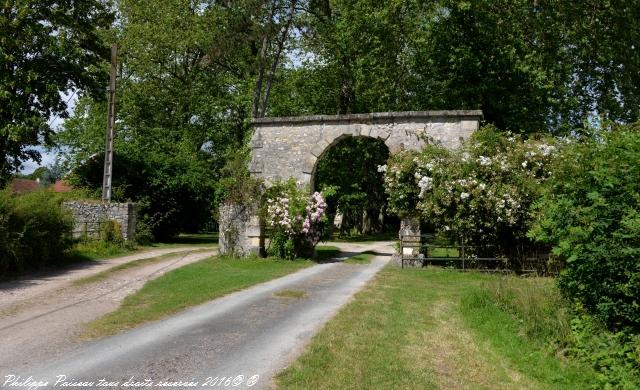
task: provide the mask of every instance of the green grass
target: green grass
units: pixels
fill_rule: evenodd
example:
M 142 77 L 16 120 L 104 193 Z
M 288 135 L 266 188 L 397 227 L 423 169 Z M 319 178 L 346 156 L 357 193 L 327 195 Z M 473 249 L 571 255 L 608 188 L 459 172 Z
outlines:
M 276 378 L 280 389 L 407 389 L 411 388 L 430 389 L 440 388 L 499 389 L 525 388 L 530 389 L 584 389 L 595 385 L 595 375 L 592 370 L 579 364 L 558 358 L 542 341 L 544 332 L 527 333 L 521 319 L 477 297 L 486 296 L 495 280 L 504 276 L 488 275 L 473 272 L 461 273 L 432 268 L 403 270 L 392 266 L 384 268 L 368 286 L 314 337 L 302 356 Z M 538 315 L 545 316 L 545 309 L 555 298 L 539 298 L 531 318 Z M 511 276 L 510 284 L 521 280 Z M 539 286 L 531 291 L 547 291 Z M 519 300 L 526 305 L 527 298 Z
M 149 246 L 154 247 L 169 247 L 192 246 L 210 246 L 217 245 L 218 243 L 219 234 L 216 232 L 214 233 L 192 233 L 188 234 L 186 233 L 180 234 L 176 237 L 166 242 L 162 242 L 154 243 Z
M 198 234 L 181 234 L 177 237 L 169 241 L 154 243 L 142 246 L 131 243 L 124 246 L 109 244 L 99 240 L 90 241 L 77 243 L 69 252 L 65 259 L 61 260 L 61 264 L 70 264 L 85 261 L 92 261 L 109 259 L 147 251 L 155 249 L 174 248 L 189 247 L 193 246 L 212 247 L 217 246 L 218 238 L 218 233 L 200 233 Z
M 367 251 L 358 254 L 354 256 L 350 257 L 346 260 L 345 259 L 345 263 L 354 264 L 369 264 L 371 261 L 376 255 L 376 253 L 372 251 Z
M 290 261 L 269 259 L 239 259 L 223 257 L 213 257 L 208 259 L 176 269 L 146 283 L 142 289 L 126 298 L 118 309 L 88 324 L 82 338 L 95 338 L 116 333 L 146 322 L 160 319 L 190 306 L 197 305 L 232 292 L 246 288 L 252 285 L 273 279 L 312 265 L 313 261 L 307 260 Z
M 80 242 L 73 247 L 69 254 L 70 258 L 82 261 L 92 261 L 106 259 L 123 256 L 140 251 L 141 248 L 133 244 L 129 246 L 121 246 L 107 243 L 103 241 L 98 240 L 94 241 Z
M 127 262 L 90 276 L 79 279 L 73 282 L 74 285 L 78 286 L 97 282 L 105 279 L 119 272 L 129 269 L 139 267 L 158 262 L 168 259 L 168 258 L 185 256 L 186 254 L 199 253 L 207 250 L 191 250 L 193 251 L 174 253 L 168 253 L 163 255 Z
M 316 253 L 315 261 L 321 263 L 332 259 L 336 257 L 340 254 L 340 250 L 338 247 L 325 245 L 319 245 L 315 247 Z
M 459 255 L 457 248 L 455 248 L 433 247 L 429 249 L 429 257 L 458 257 Z

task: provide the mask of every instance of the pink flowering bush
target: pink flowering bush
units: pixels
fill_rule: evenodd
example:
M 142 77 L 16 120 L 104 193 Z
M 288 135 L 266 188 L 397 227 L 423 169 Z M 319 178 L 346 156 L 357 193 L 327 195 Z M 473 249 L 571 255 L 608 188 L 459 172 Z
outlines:
M 270 232 L 270 241 L 267 251 L 269 255 L 278 257 L 291 259 L 299 257 L 311 257 L 314 248 L 322 238 L 322 234 L 326 219 L 325 213 L 327 208 L 325 200 L 321 193 L 315 192 L 310 195 L 307 190 L 299 188 L 293 180 L 277 183 L 266 191 L 265 206 L 263 210 L 265 223 Z

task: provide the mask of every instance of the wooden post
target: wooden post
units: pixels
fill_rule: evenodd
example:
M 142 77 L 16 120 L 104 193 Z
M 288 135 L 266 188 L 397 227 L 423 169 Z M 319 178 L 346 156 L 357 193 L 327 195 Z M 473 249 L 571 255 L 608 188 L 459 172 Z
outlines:
M 112 178 L 113 166 L 113 142 L 115 122 L 115 96 L 116 90 L 117 48 L 117 44 L 112 44 L 111 49 L 111 60 L 110 81 L 108 89 L 108 101 L 107 126 L 105 140 L 105 155 L 104 166 L 103 185 L 102 198 L 103 202 L 109 203 L 111 200 Z

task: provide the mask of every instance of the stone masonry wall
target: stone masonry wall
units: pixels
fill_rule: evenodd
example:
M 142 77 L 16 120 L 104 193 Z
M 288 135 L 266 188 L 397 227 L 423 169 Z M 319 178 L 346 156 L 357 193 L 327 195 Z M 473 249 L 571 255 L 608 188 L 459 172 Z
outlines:
M 72 212 L 74 220 L 74 227 L 73 234 L 74 238 L 90 237 L 91 238 L 99 238 L 101 229 L 105 222 L 109 220 L 114 220 L 118 222 L 122 230 L 122 235 L 125 240 L 135 240 L 136 215 L 134 203 L 106 203 L 74 201 L 66 201 L 62 205 Z
M 263 237 L 259 219 L 257 211 L 257 207 L 251 205 L 235 204 L 224 204 L 220 206 L 219 217 L 219 250 L 221 254 L 226 255 L 242 257 L 253 255 L 260 255 Z
M 251 140 L 251 161 L 249 167 L 252 176 L 264 179 L 267 186 L 278 180 L 295 179 L 301 187 L 309 184 L 313 188 L 313 180 L 317 160 L 332 146 L 347 137 L 369 137 L 383 140 L 392 154 L 405 150 L 419 150 L 425 146 L 427 140 L 440 143 L 449 148 L 455 148 L 478 128 L 483 113 L 478 110 L 466 111 L 441 111 L 395 112 L 329 116 L 325 115 L 314 116 L 254 119 L 253 125 L 255 130 Z M 221 209 L 220 222 L 220 252 L 244 256 L 248 254 L 259 254 L 264 243 L 264 233 L 255 210 L 237 205 L 222 205 Z
M 396 112 L 329 116 L 325 115 L 315 116 L 283 118 L 259 118 L 254 120 L 255 130 L 251 140 L 252 156 L 250 171 L 254 176 L 264 178 L 267 184 L 279 179 L 295 178 L 301 185 L 312 184 L 317 159 L 330 147 L 346 137 L 371 137 L 383 140 L 392 154 L 402 150 L 420 150 L 424 145 L 427 137 L 448 147 L 455 148 L 460 144 L 460 140 L 469 137 L 473 131 L 477 130 L 482 116 L 482 111 L 472 110 L 470 111 L 442 111 Z

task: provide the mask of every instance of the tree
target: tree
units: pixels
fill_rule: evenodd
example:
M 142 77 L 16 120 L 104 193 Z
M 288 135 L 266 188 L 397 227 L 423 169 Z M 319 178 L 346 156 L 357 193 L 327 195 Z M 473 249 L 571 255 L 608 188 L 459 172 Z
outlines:
M 297 45 L 305 59 L 298 67 L 283 74 L 288 79 L 276 86 L 275 112 L 286 114 L 325 114 L 404 110 L 483 109 L 486 121 L 502 129 L 528 133 L 544 131 L 563 132 L 582 127 L 585 120 L 597 115 L 617 121 L 634 122 L 640 116 L 640 51 L 637 46 L 640 36 L 640 2 L 600 1 L 571 2 L 562 0 L 512 1 L 420 0 L 375 2 L 370 0 L 319 0 L 311 2 Z
M 227 158 L 227 150 L 241 150 L 247 138 L 258 69 L 264 69 L 265 87 L 260 93 L 261 113 L 267 106 L 269 89 L 273 82 L 273 74 L 279 67 L 277 58 L 282 57 L 287 33 L 278 27 L 288 18 L 290 23 L 296 2 L 246 0 L 191 2 L 172 0 L 155 3 L 138 0 L 123 0 L 117 4 L 121 22 L 112 33 L 120 48 L 117 121 L 114 145 L 116 151 L 114 177 L 114 200 L 133 200 L 140 204 L 140 220 L 150 226 L 157 238 L 164 238 L 185 229 L 198 229 L 210 217 L 221 170 Z M 58 137 L 70 159 L 72 167 L 94 166 L 102 152 L 104 141 L 104 103 L 84 97 L 79 102 L 73 117 L 66 122 Z M 96 166 L 88 170 L 78 168 L 78 182 L 96 191 L 102 182 L 93 176 L 101 171 Z M 261 61 L 260 46 L 264 37 L 280 40 L 269 47 Z M 118 163 L 119 157 L 141 169 L 137 174 Z M 268 4 L 276 7 L 277 16 L 264 16 L 269 9 Z
M 96 0 L 29 1 L 9 0 L 0 5 L 0 95 L 0 185 L 6 183 L 12 171 L 17 170 L 25 159 L 40 161 L 40 153 L 31 147 L 42 143 L 50 144 L 52 133 L 48 119 L 53 116 L 67 117 L 67 102 L 61 94 L 68 91 L 96 92 L 107 78 L 102 65 L 109 52 L 98 35 L 98 29 L 109 27 L 113 18 L 106 3 Z
M 581 304 L 583 308 L 595 315 L 613 330 L 630 330 L 637 334 L 640 330 L 640 306 L 638 302 L 640 295 L 640 195 L 640 125 L 627 126 L 614 125 L 603 131 L 595 131 L 577 141 L 567 145 L 551 167 L 552 175 L 543 196 L 537 202 L 535 223 L 530 233 L 531 237 L 547 244 L 553 245 L 553 254 L 564 261 L 565 267 L 558 280 L 560 288 L 567 297 Z
M 335 216 L 336 212 L 340 212 L 344 218 L 341 227 L 341 233 L 348 232 L 351 228 L 355 228 L 361 233 L 369 233 L 371 228 L 382 229 L 381 223 L 377 221 L 380 214 L 385 212 L 386 200 L 383 184 L 383 175 L 378 170 L 378 166 L 386 164 L 390 152 L 384 142 L 378 139 L 358 138 L 347 138 L 329 149 L 318 161 L 315 177 L 315 188 L 325 193 L 329 207 L 327 212 L 330 222 Z

